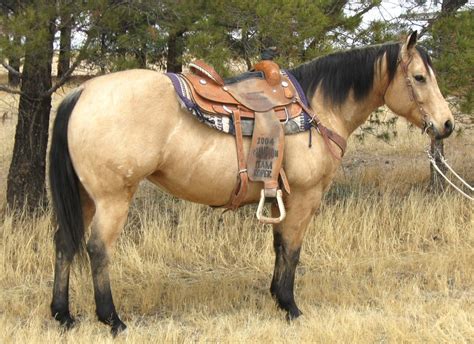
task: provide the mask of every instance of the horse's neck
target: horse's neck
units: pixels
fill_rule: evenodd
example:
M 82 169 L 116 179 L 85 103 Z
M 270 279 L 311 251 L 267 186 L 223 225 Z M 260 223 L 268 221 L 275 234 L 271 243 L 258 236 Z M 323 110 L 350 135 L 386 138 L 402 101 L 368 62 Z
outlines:
M 322 123 L 332 129 L 340 135 L 347 139 L 357 128 L 365 122 L 373 111 L 384 104 L 384 91 L 388 85 L 388 78 L 386 74 L 384 66 L 382 66 L 382 73 L 375 72 L 373 89 L 364 100 L 355 101 L 352 90 L 346 101 L 340 105 L 335 105 L 324 99 L 324 97 L 320 89 L 318 88 L 310 102 L 313 109 L 320 119 Z

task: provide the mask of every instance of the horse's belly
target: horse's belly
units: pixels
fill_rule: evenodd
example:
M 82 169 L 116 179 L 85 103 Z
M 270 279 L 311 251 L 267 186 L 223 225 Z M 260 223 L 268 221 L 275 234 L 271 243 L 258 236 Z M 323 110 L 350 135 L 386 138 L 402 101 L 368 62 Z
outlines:
M 192 202 L 214 206 L 221 206 L 227 204 L 230 198 L 237 179 L 235 178 L 228 182 L 226 181 L 213 180 L 206 178 L 194 177 L 190 183 L 184 183 L 161 172 L 157 172 L 147 178 L 168 193 L 181 199 L 187 200 Z M 250 187 L 244 204 L 253 203 L 258 202 L 258 188 L 255 186 Z
M 170 139 L 164 147 L 166 151 L 163 161 L 158 168 L 148 179 L 161 187 L 171 194 L 183 199 L 198 203 L 217 206 L 226 204 L 229 200 L 237 182 L 238 169 L 234 137 L 220 133 L 207 127 L 191 118 L 191 127 L 183 128 L 179 133 L 187 133 L 185 137 L 179 136 Z M 249 190 L 243 203 L 250 203 L 258 201 L 258 184 L 249 182 Z

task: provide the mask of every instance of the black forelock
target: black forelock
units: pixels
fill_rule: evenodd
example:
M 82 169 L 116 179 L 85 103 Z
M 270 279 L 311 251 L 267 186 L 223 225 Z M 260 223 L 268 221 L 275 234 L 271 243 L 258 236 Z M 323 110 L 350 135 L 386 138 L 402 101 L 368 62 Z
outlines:
M 314 93 L 319 86 L 322 90 L 325 100 L 329 101 L 336 105 L 342 104 L 347 98 L 351 89 L 353 89 L 356 100 L 361 100 L 365 98 L 372 89 L 375 73 L 375 67 L 381 57 L 386 53 L 389 82 L 393 79 L 395 75 L 398 63 L 398 58 L 401 46 L 400 43 L 388 43 L 381 45 L 377 45 L 340 52 L 333 53 L 329 55 L 321 57 L 290 70 L 300 84 L 308 99 L 311 99 Z M 426 50 L 416 45 L 416 47 L 426 67 L 432 66 L 429 56 Z

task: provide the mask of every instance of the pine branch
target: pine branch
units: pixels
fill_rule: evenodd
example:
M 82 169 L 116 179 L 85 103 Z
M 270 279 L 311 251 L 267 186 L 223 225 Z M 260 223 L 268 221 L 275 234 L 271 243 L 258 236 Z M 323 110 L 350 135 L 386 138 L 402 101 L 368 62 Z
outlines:
M 85 57 L 85 53 L 88 48 L 88 47 L 92 40 L 92 34 L 89 34 L 76 59 L 72 65 L 70 67 L 63 75 L 60 80 L 55 83 L 52 87 L 42 94 L 43 97 L 49 96 L 52 94 L 66 83 L 79 64 L 83 61 Z
M 1 65 L 6 69 L 7 69 L 8 72 L 12 73 L 12 74 L 21 78 L 22 77 L 22 73 L 21 73 L 13 68 L 8 64 L 4 62 L 2 62 Z
M 63 75 L 60 80 L 55 83 L 51 88 L 44 92 L 41 96 L 44 97 L 50 96 L 52 94 L 66 83 L 79 64 L 84 60 L 86 52 L 93 38 L 93 34 L 92 33 L 94 30 L 100 23 L 103 18 L 105 13 L 110 10 L 119 5 L 117 4 L 110 4 L 102 13 L 102 14 L 93 25 L 90 25 L 90 29 L 87 35 L 87 38 L 80 50 L 78 55 L 75 61 L 70 67 Z

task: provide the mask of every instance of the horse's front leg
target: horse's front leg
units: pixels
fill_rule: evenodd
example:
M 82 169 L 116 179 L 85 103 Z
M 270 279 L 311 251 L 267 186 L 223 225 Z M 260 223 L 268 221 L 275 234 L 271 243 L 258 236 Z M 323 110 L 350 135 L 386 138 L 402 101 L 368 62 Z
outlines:
M 287 215 L 284 221 L 273 228 L 274 235 L 275 267 L 270 291 L 280 308 L 286 311 L 288 320 L 294 319 L 302 314 L 295 302 L 294 291 L 295 272 L 299 259 L 302 242 L 309 222 L 320 203 L 321 197 L 321 192 L 313 192 L 295 193 L 290 195 L 285 201 L 287 211 Z M 275 205 L 272 209 L 273 216 L 278 216 L 278 211 Z

